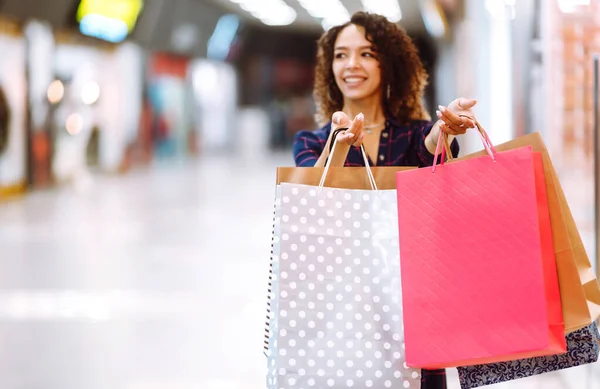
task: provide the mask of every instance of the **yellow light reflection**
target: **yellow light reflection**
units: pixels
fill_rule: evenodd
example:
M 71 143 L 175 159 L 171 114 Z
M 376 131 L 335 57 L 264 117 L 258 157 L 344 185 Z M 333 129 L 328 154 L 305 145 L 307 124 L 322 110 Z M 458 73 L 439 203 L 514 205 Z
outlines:
M 69 115 L 66 121 L 66 129 L 69 134 L 74 135 L 78 134 L 82 130 L 83 126 L 83 119 L 81 115 L 77 113 L 72 113 L 74 114 Z
M 48 101 L 52 104 L 56 104 L 60 102 L 64 96 L 64 87 L 63 83 L 59 80 L 54 80 L 49 86 L 47 90 L 47 95 Z
M 81 94 L 81 98 L 83 103 L 87 105 L 91 105 L 95 103 L 99 99 L 100 93 L 100 87 L 97 83 L 92 81 L 87 83 L 82 87 Z

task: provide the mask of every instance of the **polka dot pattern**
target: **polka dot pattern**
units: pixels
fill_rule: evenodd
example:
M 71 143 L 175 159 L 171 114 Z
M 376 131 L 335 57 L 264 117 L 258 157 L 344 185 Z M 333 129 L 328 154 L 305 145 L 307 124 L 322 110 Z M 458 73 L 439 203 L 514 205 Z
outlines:
M 273 352 L 275 363 L 269 366 L 268 385 L 271 389 L 346 388 L 420 388 L 420 370 L 407 368 L 404 362 L 400 275 L 395 191 L 371 191 L 324 188 L 320 190 L 305 185 L 281 184 L 279 258 L 277 300 L 277 352 Z

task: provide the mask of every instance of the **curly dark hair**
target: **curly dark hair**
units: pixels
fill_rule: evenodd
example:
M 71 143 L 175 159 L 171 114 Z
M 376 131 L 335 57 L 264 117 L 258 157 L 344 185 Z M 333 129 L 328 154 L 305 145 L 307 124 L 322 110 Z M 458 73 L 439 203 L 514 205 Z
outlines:
M 325 32 L 318 41 L 318 48 L 313 95 L 317 104 L 316 121 L 321 124 L 327 123 L 333 114 L 343 108 L 343 96 L 336 83 L 332 68 L 334 53 L 334 46 L 339 33 L 350 24 L 365 28 L 366 39 L 373 44 L 373 48 L 381 69 L 381 82 L 382 104 L 386 118 L 393 118 L 403 123 L 413 120 L 431 119 L 423 104 L 423 93 L 427 83 L 428 75 L 419 56 L 417 49 L 412 40 L 398 24 L 390 22 L 384 16 L 363 12 L 357 12 L 352 17 L 350 21 L 342 25 L 334 27 Z

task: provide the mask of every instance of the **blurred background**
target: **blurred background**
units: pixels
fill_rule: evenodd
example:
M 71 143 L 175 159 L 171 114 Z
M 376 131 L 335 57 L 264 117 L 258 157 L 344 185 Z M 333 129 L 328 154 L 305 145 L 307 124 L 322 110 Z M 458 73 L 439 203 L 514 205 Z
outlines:
M 265 387 L 266 360 L 262 354 L 276 166 L 292 166 L 291 142 L 296 131 L 317 128 L 311 96 L 317 39 L 328 28 L 346 21 L 360 9 L 382 14 L 403 26 L 414 39 L 431 77 L 425 100 L 432 117 L 438 104 L 446 105 L 458 96 L 477 98 L 475 113 L 495 144 L 532 132 L 540 132 L 546 142 L 592 262 L 597 266 L 596 235 L 597 109 L 593 58 L 600 53 L 600 0 L 0 0 L 0 389 L 190 389 L 256 389 Z M 600 388 L 600 368 L 586 367 L 498 386 L 516 388 Z M 477 136 L 469 133 L 460 139 L 463 154 L 481 149 Z M 458 387 L 454 372 L 449 371 L 450 388 Z

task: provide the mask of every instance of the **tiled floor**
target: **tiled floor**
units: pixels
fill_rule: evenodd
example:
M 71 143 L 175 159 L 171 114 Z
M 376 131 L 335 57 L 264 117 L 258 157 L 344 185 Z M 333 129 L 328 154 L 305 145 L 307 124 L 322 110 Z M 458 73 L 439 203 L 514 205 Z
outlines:
M 0 389 L 264 389 L 265 359 L 262 353 L 264 315 L 275 166 L 291 164 L 288 154 L 254 161 L 223 157 L 207 158 L 191 163 L 170 163 L 116 177 L 96 177 L 91 187 L 84 189 L 65 188 L 32 194 L 23 199 L 0 205 Z M 576 389 L 600 388 L 600 364 L 505 384 L 489 388 Z M 458 388 L 455 370 L 449 370 L 450 388 Z

